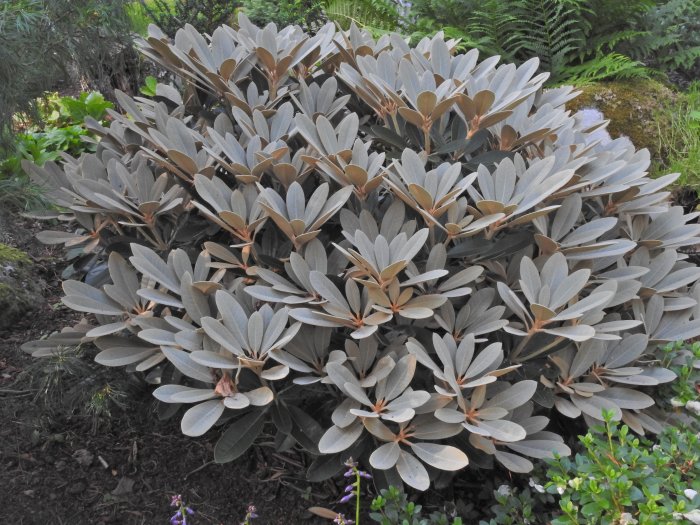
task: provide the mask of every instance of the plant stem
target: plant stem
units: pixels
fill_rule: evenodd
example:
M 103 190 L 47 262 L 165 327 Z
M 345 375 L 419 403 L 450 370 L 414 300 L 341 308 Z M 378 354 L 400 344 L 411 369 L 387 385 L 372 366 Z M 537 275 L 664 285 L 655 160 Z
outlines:
M 356 498 L 355 496 L 356 504 L 356 514 L 355 525 L 359 525 L 360 521 L 360 490 L 361 478 L 358 467 L 355 467 L 356 485 L 355 492 Z

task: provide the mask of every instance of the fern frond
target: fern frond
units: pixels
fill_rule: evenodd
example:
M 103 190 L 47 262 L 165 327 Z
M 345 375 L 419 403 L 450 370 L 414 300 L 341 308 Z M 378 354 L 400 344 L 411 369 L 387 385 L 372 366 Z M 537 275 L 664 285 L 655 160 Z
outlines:
M 396 30 L 399 26 L 400 16 L 395 4 L 390 0 L 326 0 L 323 4 L 323 8 L 328 19 L 337 23 L 346 31 L 353 22 L 359 27 L 378 33 Z
M 576 85 L 582 85 L 608 79 L 650 78 L 653 72 L 641 63 L 619 53 L 609 53 L 607 54 L 600 54 L 582 64 L 564 67 L 562 71 L 562 80 L 566 83 L 572 83 Z
M 676 50 L 669 58 L 675 68 L 684 69 L 691 69 L 693 65 L 700 61 L 700 45 L 694 47 L 681 49 Z
M 575 55 L 585 46 L 585 37 L 590 27 L 584 16 L 587 10 L 583 0 L 516 0 L 513 5 L 514 13 L 517 18 L 517 31 L 508 41 L 514 55 L 522 61 L 535 55 L 540 57 L 542 69 L 551 71 L 553 81 L 559 78 L 561 69 L 570 61 L 570 56 Z
M 611 52 L 620 44 L 624 42 L 629 42 L 638 38 L 642 38 L 650 33 L 645 30 L 630 29 L 624 31 L 614 32 L 610 34 L 601 34 L 589 40 L 587 47 L 597 53 Z
M 515 59 L 513 52 L 514 47 L 510 42 L 517 36 L 516 25 L 518 21 L 512 9 L 515 0 L 488 0 L 483 2 L 480 9 L 476 10 L 468 20 L 465 32 L 478 42 L 480 51 L 490 55 L 499 55 L 505 60 L 511 61 Z
M 677 69 L 691 74 L 700 72 L 700 56 L 697 52 L 700 48 L 700 0 L 669 0 L 647 11 L 642 21 L 643 34 L 629 42 L 623 49 L 629 53 L 633 58 L 649 60 L 656 66 L 666 70 Z

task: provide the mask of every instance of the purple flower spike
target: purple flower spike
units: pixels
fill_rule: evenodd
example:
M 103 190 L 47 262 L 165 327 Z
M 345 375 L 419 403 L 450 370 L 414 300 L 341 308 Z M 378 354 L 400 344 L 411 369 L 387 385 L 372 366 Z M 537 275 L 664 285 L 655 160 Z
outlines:
M 342 497 L 339 501 L 339 503 L 346 503 L 350 501 L 355 495 L 353 492 Z

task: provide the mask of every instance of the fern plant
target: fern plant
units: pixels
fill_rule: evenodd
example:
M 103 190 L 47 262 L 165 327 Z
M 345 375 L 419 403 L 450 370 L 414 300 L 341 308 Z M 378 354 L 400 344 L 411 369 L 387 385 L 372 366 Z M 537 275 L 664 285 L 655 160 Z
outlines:
M 637 36 L 629 42 L 629 53 L 634 57 L 641 60 L 648 60 L 664 71 L 679 70 L 690 78 L 696 77 L 700 72 L 700 0 L 670 0 L 647 11 L 639 24 Z
M 587 50 L 593 50 L 599 52 L 621 51 L 626 43 L 631 41 L 645 32 L 638 27 L 648 11 L 657 5 L 657 0 L 587 0 L 586 4 L 588 8 L 584 15 L 591 27 L 591 31 L 587 39 Z
M 608 53 L 599 53 L 592 58 L 580 64 L 568 65 L 564 66 L 563 71 L 566 77 L 566 82 L 572 83 L 579 86 L 596 82 L 612 78 L 620 79 L 641 78 L 649 78 L 656 72 L 644 66 L 641 62 L 636 61 L 625 55 L 614 52 Z
M 582 0 L 486 0 L 466 13 L 471 13 L 463 27 L 450 28 L 453 34 L 463 39 L 469 47 L 477 47 L 483 54 L 498 55 L 507 60 L 522 63 L 533 57 L 539 57 L 542 71 L 550 71 L 550 84 L 557 84 L 566 82 L 583 83 L 610 78 L 648 77 L 649 73 L 642 64 L 615 50 L 615 46 L 621 41 L 632 39 L 641 33 L 636 30 L 613 30 L 603 33 L 598 28 L 597 18 L 604 18 L 593 11 L 590 2 Z M 424 17 L 415 24 L 414 37 L 423 37 L 437 27 Z M 650 0 L 622 0 L 636 5 L 635 12 L 642 10 L 638 6 Z
M 512 2 L 502 2 L 498 0 L 488 0 L 475 10 L 467 29 L 468 34 L 476 38 L 477 46 L 482 52 L 503 57 L 506 60 L 515 60 L 515 50 L 517 46 L 518 36 L 517 18 L 512 10 Z
M 222 24 L 231 24 L 235 10 L 240 6 L 240 2 L 227 0 L 225 3 L 218 0 L 141 0 L 141 4 L 148 17 L 165 32 L 170 35 L 174 35 L 179 28 L 186 24 L 191 24 L 199 30 L 205 32 L 210 33 Z
M 336 22 L 340 27 L 346 30 L 354 23 L 359 27 L 366 29 L 375 34 L 396 30 L 399 25 L 400 17 L 396 4 L 390 0 L 325 0 L 323 7 L 324 11 L 329 20 Z
M 557 80 L 562 77 L 566 66 L 577 53 L 585 47 L 585 39 L 590 30 L 590 26 L 584 15 L 586 8 L 583 0 L 520 0 L 514 3 L 513 15 L 516 20 L 516 30 L 517 38 L 511 38 L 510 44 L 516 57 L 540 57 L 541 67 L 552 72 L 552 79 Z
M 263 26 L 273 21 L 278 27 L 295 24 L 311 29 L 322 26 L 323 21 L 322 2 L 318 0 L 243 0 L 242 7 L 243 12 L 256 24 Z

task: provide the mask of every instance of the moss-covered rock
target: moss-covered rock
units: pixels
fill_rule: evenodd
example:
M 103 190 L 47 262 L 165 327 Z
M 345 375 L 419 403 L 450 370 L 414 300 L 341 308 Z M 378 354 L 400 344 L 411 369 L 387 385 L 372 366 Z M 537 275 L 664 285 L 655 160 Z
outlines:
M 22 251 L 4 244 L 0 243 L 0 329 L 6 328 L 20 320 L 41 304 L 42 300 L 41 286 L 33 272 L 33 263 L 27 254 Z
M 575 111 L 582 109 L 591 108 L 599 110 L 610 123 L 607 128 L 613 139 L 622 136 L 628 137 L 638 149 L 645 148 L 649 149 L 654 159 L 658 160 L 664 156 L 664 152 L 659 150 L 659 130 L 671 125 L 670 108 L 678 98 L 679 94 L 664 84 L 655 80 L 635 79 L 637 80 L 602 82 L 581 87 L 582 94 L 568 104 L 569 108 Z

